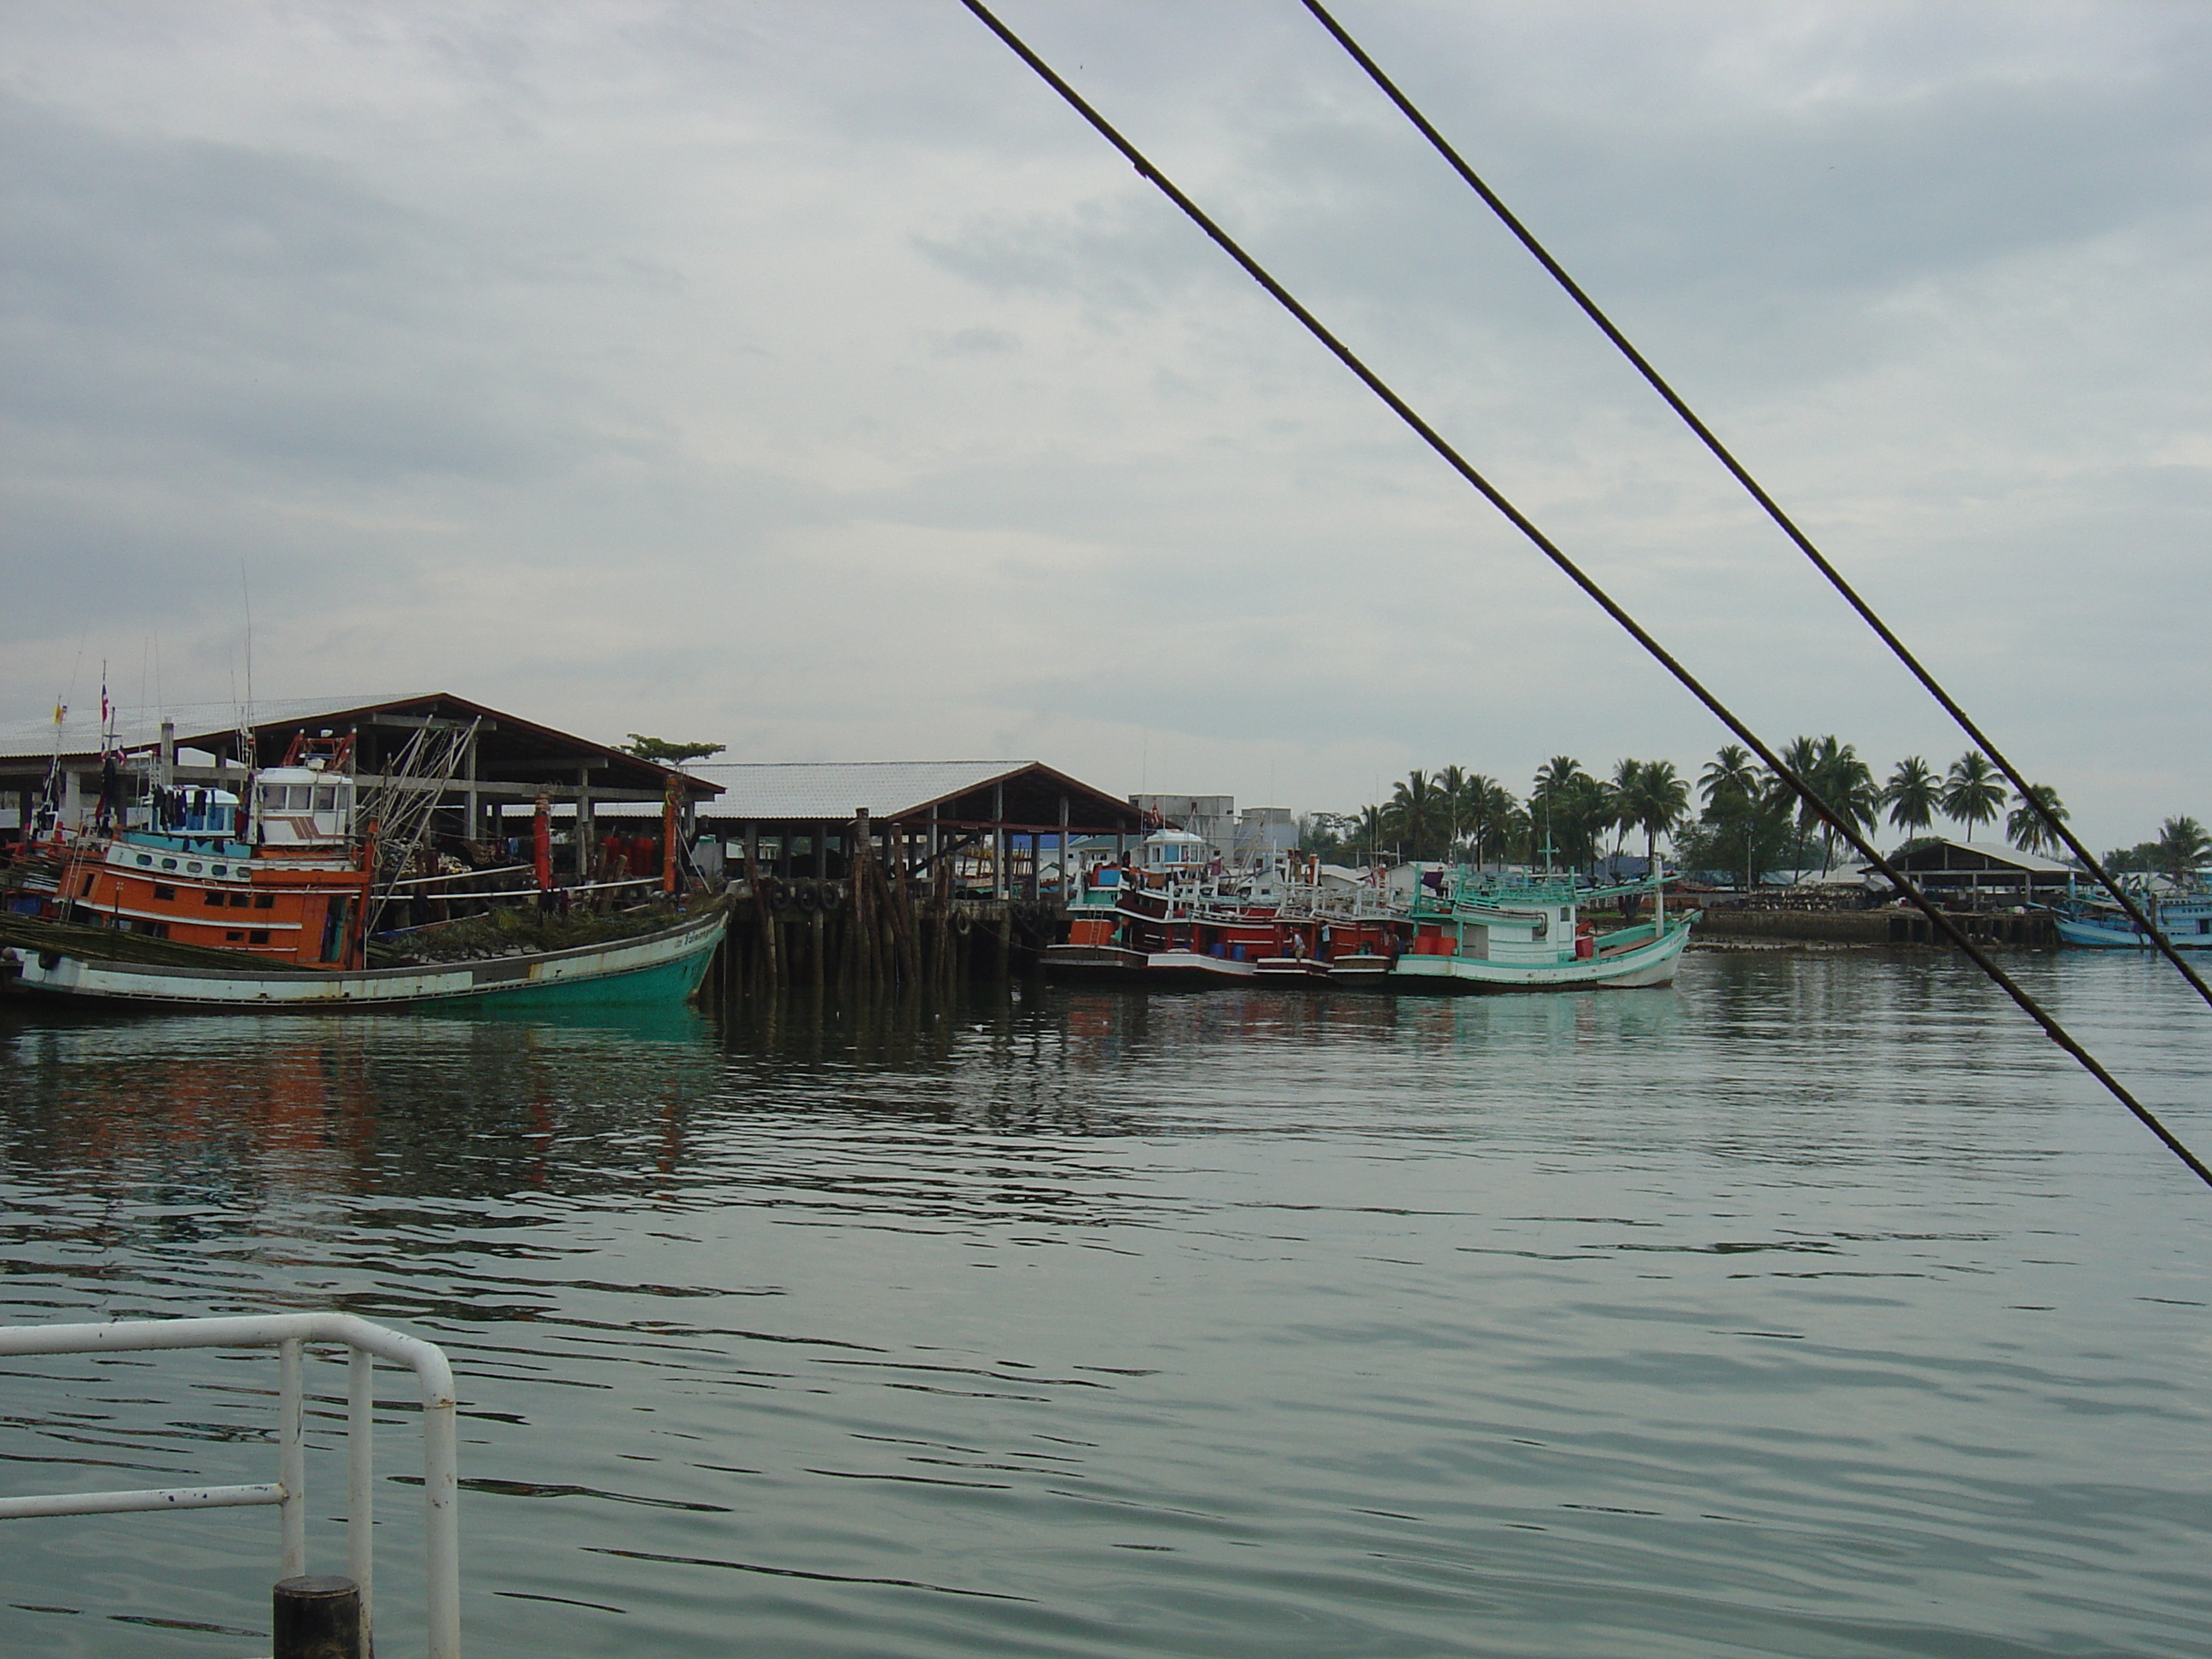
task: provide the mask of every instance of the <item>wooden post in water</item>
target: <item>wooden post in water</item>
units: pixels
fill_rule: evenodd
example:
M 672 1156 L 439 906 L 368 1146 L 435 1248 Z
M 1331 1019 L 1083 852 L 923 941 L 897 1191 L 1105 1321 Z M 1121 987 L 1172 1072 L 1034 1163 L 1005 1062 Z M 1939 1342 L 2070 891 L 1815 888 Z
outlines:
M 1009 851 L 1009 840 L 1004 824 L 1004 785 L 1002 781 L 994 786 L 993 805 L 993 878 L 992 897 L 1002 901 L 1007 897 L 1006 862 Z
M 847 850 L 848 878 L 850 891 L 848 954 L 853 957 L 857 986 L 863 994 L 873 991 L 876 978 L 872 892 L 869 878 L 873 860 L 872 840 L 867 807 L 856 808 Z

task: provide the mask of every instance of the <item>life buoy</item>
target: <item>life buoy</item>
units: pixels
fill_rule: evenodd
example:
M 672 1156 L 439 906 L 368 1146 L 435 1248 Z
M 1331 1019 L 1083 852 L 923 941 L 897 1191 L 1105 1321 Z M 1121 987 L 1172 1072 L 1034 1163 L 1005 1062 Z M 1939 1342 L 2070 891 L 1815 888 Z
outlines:
M 973 920 L 965 911 L 957 912 L 953 920 L 955 928 L 959 934 L 965 935 L 971 932 L 973 926 Z
M 799 886 L 796 894 L 799 908 L 805 912 L 817 910 L 821 905 L 821 896 L 815 884 L 807 884 Z
M 842 904 L 844 894 L 835 884 L 824 883 L 820 884 L 818 896 L 821 908 L 826 912 L 836 910 Z

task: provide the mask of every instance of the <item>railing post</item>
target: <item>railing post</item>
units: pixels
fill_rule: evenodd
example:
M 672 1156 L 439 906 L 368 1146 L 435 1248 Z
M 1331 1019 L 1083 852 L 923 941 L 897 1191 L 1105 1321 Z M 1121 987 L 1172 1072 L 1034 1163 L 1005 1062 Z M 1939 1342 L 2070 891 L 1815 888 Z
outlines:
M 460 1659 L 460 1617 L 458 1559 L 457 1403 L 449 1381 L 435 1399 L 426 1388 L 422 1413 L 424 1457 L 426 1597 L 430 1659 Z
M 302 1342 L 295 1336 L 280 1342 L 279 1480 L 284 1494 L 281 1505 L 281 1578 L 292 1579 L 306 1574 L 306 1529 Z
M 335 1312 L 0 1328 L 0 1356 L 154 1350 L 208 1346 L 276 1346 L 279 1352 L 277 1482 L 0 1498 L 0 1520 L 39 1516 L 108 1514 L 269 1504 L 279 1507 L 283 1579 L 303 1581 L 288 1588 L 313 1600 L 319 1586 L 339 1585 L 352 1626 L 365 1643 L 369 1626 L 373 1503 L 374 1363 L 376 1356 L 412 1370 L 420 1390 L 423 1438 L 428 1659 L 460 1659 L 460 1607 L 458 1555 L 457 1398 L 449 1362 L 434 1345 Z M 306 1572 L 305 1345 L 343 1344 L 350 1350 L 348 1400 L 349 1554 L 356 1578 L 309 1579 Z M 354 1649 L 308 1650 L 318 1659 L 340 1654 L 353 1659 Z
M 359 1588 L 361 1623 L 367 1646 L 374 1642 L 368 1634 L 373 1628 L 374 1389 L 374 1356 L 363 1348 L 349 1348 L 348 1432 L 348 1513 L 349 1571 Z

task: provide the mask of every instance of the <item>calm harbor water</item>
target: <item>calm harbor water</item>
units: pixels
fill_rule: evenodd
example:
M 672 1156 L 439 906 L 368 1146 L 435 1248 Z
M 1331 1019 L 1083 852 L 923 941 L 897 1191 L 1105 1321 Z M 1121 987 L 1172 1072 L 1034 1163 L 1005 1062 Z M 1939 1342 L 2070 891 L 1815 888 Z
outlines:
M 803 1001 L 720 1021 L 679 1011 L 616 1025 L 433 1018 L 87 1020 L 0 1009 L 0 1322 L 343 1306 L 445 1344 L 462 1378 L 465 1633 L 472 1659 L 559 1656 L 1601 1656 L 2199 1655 L 2212 1650 L 2212 1197 L 1963 966 L 1934 955 L 1694 953 L 1671 991 L 1450 1000 L 1239 991 L 1175 995 L 1061 991 L 826 1018 Z M 10 1656 L 244 1655 L 264 1624 L 276 1528 L 268 1510 L 0 1523 L 0 1651 Z M 270 1358 L 179 1354 L 0 1363 L 0 1492 L 274 1479 Z M 2075 956 L 2021 957 L 2020 972 L 2199 1145 L 2212 1144 L 2212 1017 L 2153 963 Z M 414 1430 L 398 1371 L 382 1387 L 380 1648 L 417 1651 Z M 343 1470 L 327 1449 L 313 1461 L 317 1565 L 340 1566 Z M 342 1397 L 341 1368 L 316 1364 L 310 1386 Z

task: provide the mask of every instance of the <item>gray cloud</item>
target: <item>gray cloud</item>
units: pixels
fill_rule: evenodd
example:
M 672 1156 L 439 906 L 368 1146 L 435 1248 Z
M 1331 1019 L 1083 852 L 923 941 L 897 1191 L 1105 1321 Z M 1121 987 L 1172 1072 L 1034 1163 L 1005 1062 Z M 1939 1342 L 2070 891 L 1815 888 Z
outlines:
M 994 751 L 1032 744 L 1109 787 L 1196 787 L 1344 806 L 1404 766 L 1456 761 L 1520 781 L 1547 754 L 1707 753 L 1720 735 L 957 7 L 21 9 L 0 17 L 0 693 L 30 708 L 94 659 L 163 660 L 219 698 L 238 652 L 240 564 L 254 582 L 258 683 L 302 693 L 435 682 L 604 735 L 680 726 L 763 757 Z M 2192 758 L 2212 463 L 2206 21 L 2172 7 L 1346 5 L 1344 15 L 1874 593 L 2102 837 L 2130 838 L 2161 811 L 2212 813 L 2212 777 Z M 1297 8 L 1018 5 L 1012 21 L 1770 730 L 1837 730 L 1879 757 L 1960 746 Z

